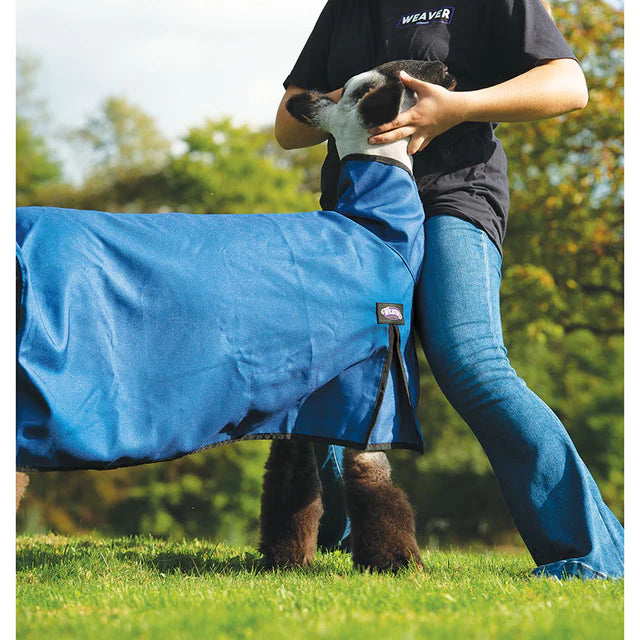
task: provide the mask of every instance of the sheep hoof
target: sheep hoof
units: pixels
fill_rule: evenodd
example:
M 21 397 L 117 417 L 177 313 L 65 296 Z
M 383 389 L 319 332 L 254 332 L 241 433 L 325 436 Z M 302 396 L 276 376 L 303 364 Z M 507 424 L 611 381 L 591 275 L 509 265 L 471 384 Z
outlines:
M 400 569 L 411 568 L 418 571 L 422 571 L 424 567 L 417 545 L 412 545 L 413 548 L 381 549 L 369 550 L 362 549 L 353 555 L 354 566 L 361 571 L 368 570 L 374 572 L 384 572 L 397 573 Z
M 275 569 L 297 569 L 310 567 L 313 561 L 313 554 L 297 554 L 288 552 L 284 553 L 272 553 L 268 552 L 263 552 L 263 558 L 261 564 L 263 568 L 272 570 Z

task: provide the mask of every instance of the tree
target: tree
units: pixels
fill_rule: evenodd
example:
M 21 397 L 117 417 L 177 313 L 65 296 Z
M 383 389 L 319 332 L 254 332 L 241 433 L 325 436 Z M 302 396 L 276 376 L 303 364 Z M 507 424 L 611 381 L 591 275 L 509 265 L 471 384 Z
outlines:
M 109 471 L 50 472 L 32 475 L 29 489 L 17 517 L 18 531 L 54 531 L 65 534 L 98 530 L 107 535 L 130 535 L 143 533 L 163 537 L 200 537 L 226 540 L 235 544 L 253 544 L 257 541 L 262 473 L 268 450 L 268 442 L 245 442 L 216 448 L 171 461 Z
M 34 59 L 20 54 L 17 59 L 16 124 L 16 199 L 18 205 L 37 204 L 38 194 L 42 187 L 59 181 L 62 176 L 61 164 L 56 160 L 46 143 L 44 136 L 40 131 L 43 121 L 46 121 L 46 113 L 42 101 L 35 95 L 35 76 L 37 72 L 37 63 Z
M 272 128 L 256 130 L 246 126 L 234 126 L 229 119 L 206 121 L 203 125 L 191 128 L 183 139 L 185 150 L 176 155 L 169 154 L 167 141 L 160 135 L 154 121 L 138 108 L 121 99 L 107 99 L 101 110 L 82 127 L 71 134 L 73 142 L 87 153 L 91 169 L 78 189 L 60 189 L 49 193 L 52 200 L 63 206 L 111 211 L 145 212 L 182 211 L 193 213 L 247 213 L 284 212 L 314 210 L 318 207 L 317 194 L 311 194 L 307 185 L 315 183 L 313 191 L 318 189 L 319 163 L 310 162 L 309 158 L 318 155 L 318 150 L 304 150 L 288 156 L 274 143 Z
M 153 173 L 165 164 L 171 144 L 161 133 L 152 118 L 138 107 L 128 102 L 125 98 L 112 96 L 104 100 L 97 114 L 90 117 L 84 126 L 71 132 L 70 139 L 89 149 L 90 167 L 88 174 L 91 178 L 109 180 L 119 179 L 131 173 Z
M 258 213 L 308 211 L 318 208 L 317 198 L 308 193 L 301 184 L 306 176 L 303 170 L 294 165 L 290 159 L 284 160 L 282 154 L 276 151 L 271 130 L 255 131 L 246 126 L 234 126 L 228 118 L 217 121 L 210 120 L 200 127 L 192 128 L 184 138 L 187 148 L 184 153 L 172 159 L 167 169 L 168 193 L 172 206 L 194 213 Z
M 504 296 L 506 313 L 505 322 L 513 328 L 521 327 L 555 336 L 583 329 L 602 336 L 622 334 L 623 266 L 623 15 L 603 1 L 585 3 L 556 3 L 554 11 L 559 27 L 567 36 L 586 73 L 590 100 L 586 110 L 560 118 L 521 125 L 502 126 L 499 130 L 511 164 L 512 202 L 505 256 Z

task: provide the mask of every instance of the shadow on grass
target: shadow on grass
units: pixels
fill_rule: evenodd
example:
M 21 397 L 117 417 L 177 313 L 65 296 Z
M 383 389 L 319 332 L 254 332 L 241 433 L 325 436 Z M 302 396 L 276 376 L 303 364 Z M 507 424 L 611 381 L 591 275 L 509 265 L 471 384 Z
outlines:
M 350 554 L 344 552 L 318 553 L 312 566 L 304 569 L 274 569 L 265 565 L 259 552 L 250 548 L 240 549 L 204 540 L 186 540 L 178 541 L 141 537 L 117 538 L 113 539 L 92 537 L 74 538 L 53 535 L 19 537 L 17 543 L 16 568 L 19 573 L 45 569 L 59 576 L 76 574 L 82 570 L 116 573 L 140 570 L 160 574 L 177 574 L 194 577 L 214 574 L 227 575 L 273 575 L 279 573 L 302 572 L 311 576 L 348 575 L 359 570 L 354 568 Z M 528 582 L 532 580 L 529 563 L 526 557 L 495 554 L 466 554 L 462 552 L 427 552 L 423 557 L 425 570 L 418 572 L 412 567 L 400 572 L 416 573 L 428 579 L 470 579 L 479 574 L 504 579 Z
M 198 542 L 196 549 L 191 542 L 174 543 L 164 540 L 125 538 L 111 540 L 105 539 L 67 539 L 54 536 L 32 543 L 18 544 L 16 554 L 16 571 L 20 572 L 46 567 L 55 571 L 73 570 L 73 566 L 87 568 L 94 565 L 97 570 L 137 567 L 165 574 L 178 573 L 190 576 L 198 576 L 208 574 L 272 574 L 277 572 L 300 571 L 322 574 L 351 571 L 350 556 L 343 554 L 338 568 L 334 557 L 326 558 L 320 555 L 309 569 L 274 569 L 264 564 L 261 554 L 256 551 L 247 551 L 239 554 L 217 544 Z
M 227 574 L 236 573 L 257 573 L 265 570 L 262 563 L 261 557 L 257 554 L 246 553 L 239 555 L 222 558 L 211 557 L 210 552 L 190 552 L 186 553 L 162 552 L 151 556 L 136 552 L 123 552 L 115 554 L 115 558 L 126 563 L 142 564 L 146 568 L 153 569 L 161 573 L 179 573 L 187 575 L 199 575 L 211 573 Z

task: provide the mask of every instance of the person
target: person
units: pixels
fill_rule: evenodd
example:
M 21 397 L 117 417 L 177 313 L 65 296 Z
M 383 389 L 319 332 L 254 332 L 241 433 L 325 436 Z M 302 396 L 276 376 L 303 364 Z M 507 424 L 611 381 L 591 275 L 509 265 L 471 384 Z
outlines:
M 499 122 L 518 122 L 552 117 L 586 107 L 589 95 L 580 65 L 554 23 L 548 4 L 537 0 L 457 0 L 446 6 L 436 0 L 424 0 L 420 9 L 413 0 L 328 0 L 284 85 L 285 92 L 274 122 L 276 139 L 285 150 L 324 142 L 326 134 L 292 118 L 284 108 L 289 97 L 303 90 L 318 89 L 337 101 L 346 79 L 387 61 L 401 59 L 441 60 L 458 81 L 454 93 L 401 74 L 402 81 L 417 94 L 417 105 L 371 133 L 370 144 L 378 144 L 410 136 L 408 148 L 414 159 L 414 173 L 425 212 L 425 252 L 422 274 L 416 288 L 417 333 L 435 378 L 447 398 L 477 436 L 492 465 L 511 516 L 535 562 L 534 575 L 555 577 L 618 578 L 624 575 L 624 530 L 602 499 L 599 490 L 561 422 L 549 407 L 527 387 L 510 365 L 502 336 L 499 300 L 503 240 L 505 236 L 509 198 L 506 157 L 495 131 Z M 349 525 L 340 500 L 341 447 L 316 447 L 325 486 L 325 511 L 318 542 L 325 547 L 348 544 Z M 335 204 L 339 161 L 333 140 L 329 137 L 321 178 L 321 206 L 326 209 Z

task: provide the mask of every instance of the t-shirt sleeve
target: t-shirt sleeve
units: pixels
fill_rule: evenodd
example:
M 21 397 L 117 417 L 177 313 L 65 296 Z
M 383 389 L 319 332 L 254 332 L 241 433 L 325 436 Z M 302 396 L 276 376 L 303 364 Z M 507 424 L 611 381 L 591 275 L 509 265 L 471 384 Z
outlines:
M 336 10 L 334 0 L 329 0 L 323 9 L 316 23 L 291 72 L 283 83 L 285 88 L 291 85 L 297 86 L 303 89 L 315 89 L 327 92 L 333 89 L 329 85 L 327 70 L 329 52 Z
M 505 80 L 517 76 L 546 61 L 555 59 L 568 58 L 576 60 L 575 56 L 540 0 L 495 0 L 490 27 L 490 41 L 494 43 L 494 58 L 499 64 L 501 79 Z

